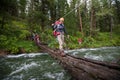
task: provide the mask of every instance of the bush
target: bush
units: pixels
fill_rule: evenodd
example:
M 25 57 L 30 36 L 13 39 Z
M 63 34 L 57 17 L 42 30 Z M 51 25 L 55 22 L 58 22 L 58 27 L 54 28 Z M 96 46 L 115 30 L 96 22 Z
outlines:
M 21 30 L 21 33 L 18 38 L 22 40 L 26 39 L 26 37 L 30 35 L 30 32 L 27 30 Z
M 38 52 L 39 50 L 37 46 L 35 45 L 33 41 L 28 41 L 22 40 L 17 42 L 18 48 L 22 48 L 26 51 L 25 52 L 29 53 L 32 52 Z
M 7 37 L 4 35 L 0 35 L 0 48 L 3 49 L 1 48 L 6 48 L 7 44 Z
M 8 40 L 7 49 L 9 51 L 11 52 L 9 53 L 14 53 L 18 52 L 18 48 L 16 42 L 17 42 L 17 38 L 15 37 L 12 37 L 8 38 L 7 42 Z

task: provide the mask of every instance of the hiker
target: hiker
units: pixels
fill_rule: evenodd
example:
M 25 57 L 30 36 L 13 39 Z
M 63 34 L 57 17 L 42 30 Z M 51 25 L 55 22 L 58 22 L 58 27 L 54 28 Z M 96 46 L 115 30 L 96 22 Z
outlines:
M 36 40 L 35 39 L 35 33 L 32 33 L 32 41 Z
M 56 22 L 51 25 L 53 30 L 56 30 L 54 29 L 58 26 L 57 25 L 61 23 L 58 19 L 57 21 L 54 21 Z
M 55 23 L 54 25 L 54 23 L 51 25 L 53 30 L 54 30 Z
M 37 44 L 41 43 L 40 42 L 40 38 L 38 34 L 35 34 L 35 39 L 34 39 Z
M 65 18 L 60 18 L 59 20 L 55 22 L 54 29 L 53 34 L 54 32 L 55 37 L 56 36 L 59 43 L 59 49 L 62 55 L 63 54 L 64 56 L 63 52 L 64 54 L 63 44 L 64 46 L 64 34 L 66 33 L 67 35 L 65 28 L 64 23 L 63 25 L 64 19 Z
M 78 38 L 78 40 L 79 46 L 82 42 L 82 39 L 80 38 Z
M 53 24 L 52 23 L 53 33 L 54 37 L 58 37 L 56 36 L 60 34 L 59 33 L 61 32 L 57 31 L 58 25 L 62 24 L 61 23 L 59 20 L 57 21 Z

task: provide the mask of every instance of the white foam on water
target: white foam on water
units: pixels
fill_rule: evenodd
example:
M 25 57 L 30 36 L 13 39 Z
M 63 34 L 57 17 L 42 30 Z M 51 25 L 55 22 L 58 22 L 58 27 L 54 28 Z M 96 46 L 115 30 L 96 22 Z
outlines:
M 65 53 L 68 53 L 76 51 L 79 52 L 84 52 L 90 50 L 97 50 L 101 48 L 82 48 L 80 49 L 69 50 L 65 50 Z
M 90 48 L 87 50 L 99 50 L 99 48 Z
M 114 53 L 112 54 L 107 55 L 107 58 L 105 58 L 111 60 L 115 60 L 117 59 L 113 56 L 120 53 Z
M 24 76 L 22 73 L 21 75 L 16 75 L 11 77 L 13 78 L 7 77 L 2 80 L 23 80 Z
M 42 76 L 44 76 L 52 79 L 58 80 L 62 80 L 64 76 L 64 73 L 63 72 L 57 73 L 53 73 L 53 74 L 50 72 L 46 73 Z
M 46 73 L 42 76 L 44 76 L 50 78 L 55 79 L 55 75 L 50 72 Z
M 46 63 L 50 61 L 48 60 L 43 60 L 45 61 L 39 61 L 42 63 Z
M 81 49 L 77 49 L 77 51 L 82 52 L 84 52 L 88 50 L 89 49 L 83 48 Z
M 55 63 L 54 61 L 51 65 L 53 66 L 57 64 Z
M 113 49 L 117 47 L 101 47 L 99 48 L 84 48 L 71 50 L 65 50 L 66 53 L 74 52 L 75 51 L 84 52 L 89 50 L 93 50 L 91 51 L 96 50 L 109 49 Z
M 56 73 L 54 74 L 58 77 L 57 80 L 63 80 L 64 76 L 64 73 L 62 72 L 60 73 Z
M 27 55 L 25 54 L 21 54 L 17 55 L 8 55 L 5 57 L 12 58 L 16 58 L 21 57 Z
M 33 79 L 28 79 L 31 80 L 38 80 L 35 78 L 31 78 Z
M 27 55 L 30 57 L 34 57 L 40 55 L 46 55 L 48 53 L 31 53 Z
M 30 54 L 25 53 L 24 54 L 14 55 L 8 55 L 5 57 L 9 58 L 13 58 L 26 57 L 34 57 L 40 55 L 47 55 L 47 53 L 28 53 Z
M 76 50 L 66 50 L 63 52 L 68 53 L 75 51 Z
M 74 56 L 80 52 L 73 52 L 72 55 L 74 55 Z
M 103 61 L 104 59 L 104 57 L 100 55 L 93 55 L 89 52 L 87 52 L 84 57 L 87 58 L 96 60 L 100 60 Z
M 117 47 L 115 47 L 102 47 L 99 49 L 113 49 Z
M 33 67 L 38 66 L 39 66 L 39 65 L 33 62 L 29 64 L 22 64 L 24 65 L 20 67 L 16 70 L 11 73 L 10 76 L 20 72 L 24 70 L 25 71 Z
M 118 47 L 99 47 L 101 48 L 96 48 L 100 50 L 109 49 L 109 50 L 112 49 L 116 49 Z M 119 45 L 118 48 L 120 48 Z

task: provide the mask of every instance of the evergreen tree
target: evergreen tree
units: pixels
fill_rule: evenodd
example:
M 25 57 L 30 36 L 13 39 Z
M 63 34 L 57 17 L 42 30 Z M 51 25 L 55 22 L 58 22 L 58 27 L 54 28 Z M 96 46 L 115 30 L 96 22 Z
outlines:
M 26 12 L 27 4 L 26 6 L 27 2 L 26 0 L 19 0 L 18 4 L 19 6 L 18 11 L 19 9 L 19 17 L 25 19 L 27 11 Z

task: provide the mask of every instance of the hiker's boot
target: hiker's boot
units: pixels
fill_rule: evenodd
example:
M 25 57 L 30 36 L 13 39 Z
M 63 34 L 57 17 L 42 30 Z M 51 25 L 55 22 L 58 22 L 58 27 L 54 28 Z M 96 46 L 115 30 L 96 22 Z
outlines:
M 64 50 L 61 50 L 61 56 L 64 57 L 66 56 L 66 53 L 65 55 Z

